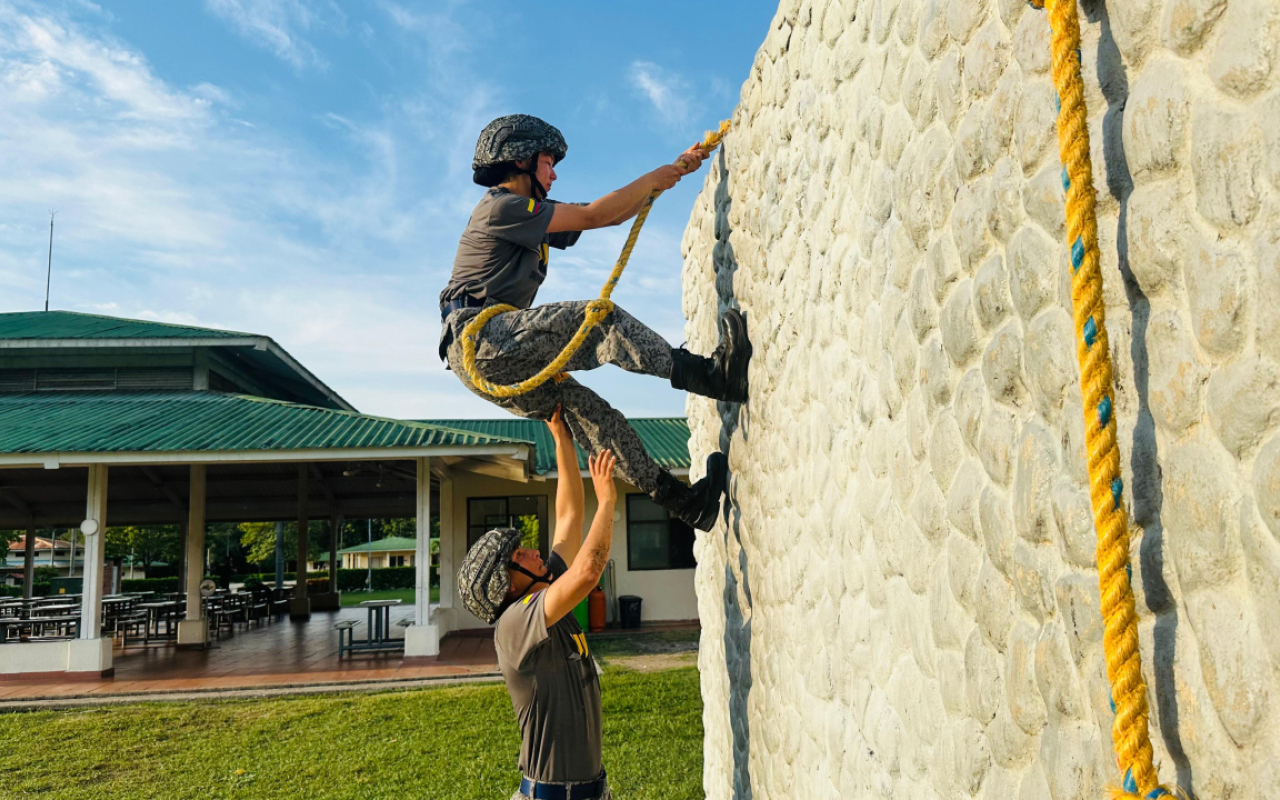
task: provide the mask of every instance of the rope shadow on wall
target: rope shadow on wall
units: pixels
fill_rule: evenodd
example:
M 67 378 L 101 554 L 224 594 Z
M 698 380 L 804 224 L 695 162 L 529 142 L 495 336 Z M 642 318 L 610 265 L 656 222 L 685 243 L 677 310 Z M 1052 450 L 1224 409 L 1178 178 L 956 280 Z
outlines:
M 1154 689 L 1160 733 L 1176 769 L 1176 784 L 1188 797 L 1195 798 L 1192 769 L 1181 740 L 1175 673 L 1178 608 L 1163 575 L 1164 559 L 1163 496 L 1158 445 L 1149 396 L 1149 358 L 1146 338 L 1151 312 L 1150 303 L 1134 275 L 1129 260 L 1128 231 L 1129 200 L 1134 187 L 1124 147 L 1123 134 L 1124 115 L 1129 94 L 1128 77 L 1118 45 L 1114 39 L 1106 0 L 1086 0 L 1082 6 L 1088 20 L 1101 27 L 1095 66 L 1101 91 L 1107 106 L 1102 125 L 1105 178 L 1108 191 L 1119 203 L 1116 243 L 1119 267 L 1131 315 L 1129 348 L 1134 372 L 1134 393 L 1139 405 L 1130 445 L 1130 468 L 1132 484 L 1133 522 L 1144 530 L 1139 549 L 1144 602 L 1155 617 L 1153 652 Z
M 753 800 L 753 791 L 749 769 L 749 760 L 751 739 L 748 700 L 753 683 L 751 663 L 752 637 L 752 599 L 747 552 L 742 545 L 741 519 L 742 514 L 731 472 L 725 498 L 724 516 L 726 527 L 723 601 L 725 613 L 725 624 L 723 642 L 729 686 L 729 711 L 733 750 L 733 800 Z M 731 308 L 741 310 L 734 294 L 734 274 L 739 267 L 729 240 L 729 210 L 731 206 L 726 154 L 727 144 L 719 150 L 717 166 L 721 177 L 715 191 L 715 244 L 713 248 L 713 265 L 717 298 L 717 318 L 721 311 Z M 745 439 L 746 429 L 741 427 L 745 411 L 742 404 L 721 401 L 716 404 L 721 426 L 718 438 L 718 449 L 728 455 L 734 434 L 739 431 Z M 736 546 L 738 569 L 734 569 L 732 554 Z M 750 318 L 743 310 L 750 331 Z

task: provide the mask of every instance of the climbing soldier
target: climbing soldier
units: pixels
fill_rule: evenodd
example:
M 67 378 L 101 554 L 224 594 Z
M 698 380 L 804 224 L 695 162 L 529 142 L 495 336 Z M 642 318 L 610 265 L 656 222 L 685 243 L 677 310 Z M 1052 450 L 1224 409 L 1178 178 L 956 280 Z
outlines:
M 568 146 L 559 130 L 534 116 L 514 115 L 493 120 L 480 134 L 472 164 L 476 183 L 489 188 L 475 209 L 460 241 L 450 281 L 440 296 L 442 319 L 440 355 L 468 388 L 518 416 L 547 420 L 558 406 L 575 439 L 591 454 L 608 449 L 615 453 L 619 474 L 677 517 L 699 530 L 711 530 L 717 519 L 727 474 L 727 460 L 719 451 L 708 456 L 705 477 L 689 487 L 654 462 L 623 415 L 569 375 L 561 375 L 524 394 L 497 399 L 474 387 L 464 366 L 462 332 L 485 306 L 508 304 L 516 308 L 489 321 L 480 332 L 476 348 L 476 370 L 487 381 L 511 385 L 529 378 L 551 362 L 573 337 L 583 320 L 588 302 L 562 302 L 533 307 L 535 296 L 548 271 L 549 248 L 564 249 L 576 243 L 582 231 L 617 225 L 637 215 L 654 191 L 664 191 L 698 168 L 708 153 L 698 146 L 688 149 L 674 165 L 664 165 L 587 205 L 560 203 L 546 198 Z M 747 369 L 751 351 L 743 315 L 731 308 L 720 317 L 720 343 L 709 358 L 671 347 L 662 337 L 617 306 L 591 333 L 564 369 L 568 372 L 594 369 L 607 362 L 633 372 L 669 379 L 673 387 L 719 400 L 742 402 L 747 398 Z
M 611 796 L 602 762 L 602 716 L 598 668 L 590 652 L 584 632 L 571 612 L 598 584 L 609 557 L 617 492 L 613 477 L 615 458 L 607 448 L 590 458 L 589 466 L 598 506 L 585 543 L 581 537 L 585 513 L 583 486 L 573 441 L 558 409 L 547 423 L 555 440 L 558 475 L 552 552 L 544 565 L 538 550 L 521 546 L 521 532 L 514 529 L 490 530 L 469 550 L 459 569 L 458 586 L 465 608 L 490 624 L 497 622 L 494 640 L 499 665 L 513 703 L 522 738 L 519 765 L 522 775 L 521 787 L 511 800 L 608 800 Z

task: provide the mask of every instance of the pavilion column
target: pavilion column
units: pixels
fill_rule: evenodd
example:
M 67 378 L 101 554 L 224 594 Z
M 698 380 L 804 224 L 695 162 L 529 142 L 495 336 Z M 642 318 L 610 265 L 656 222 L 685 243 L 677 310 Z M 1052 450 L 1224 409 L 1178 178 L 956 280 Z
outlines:
M 309 465 L 301 462 L 298 466 L 298 521 L 296 581 L 294 594 L 290 604 L 290 619 L 306 619 L 310 617 L 311 606 L 307 593 L 307 568 L 309 525 L 308 510 L 309 488 Z
M 277 521 L 276 526 L 275 567 L 275 588 L 277 592 L 283 590 L 285 568 L 284 545 L 284 523 Z M 281 596 L 277 594 L 277 599 Z
M 416 573 L 415 624 L 405 630 L 405 657 L 434 657 L 439 655 L 439 629 L 431 622 L 430 614 L 430 459 L 425 457 L 415 458 L 417 469 L 416 537 L 415 567 Z
M 90 465 L 88 472 L 86 515 L 80 529 L 85 534 L 81 617 L 78 639 L 68 645 L 68 672 L 109 674 L 112 668 L 112 638 L 101 637 L 103 585 L 103 571 L 105 556 L 105 532 L 107 521 L 108 469 L 107 465 Z
M 208 645 L 208 624 L 204 618 L 200 587 L 204 577 L 204 557 L 206 534 L 207 466 L 198 464 L 190 466 L 190 485 L 188 519 L 186 527 L 185 582 L 186 612 L 185 619 L 179 622 L 178 647 L 200 648 Z
M 337 579 L 338 561 L 337 553 L 340 543 L 340 533 L 344 518 L 340 515 L 335 515 L 331 520 L 329 562 L 330 592 L 335 593 L 339 592 Z
M 178 577 L 180 581 L 180 585 L 184 590 L 187 585 L 187 565 L 188 561 L 187 554 L 188 533 L 189 527 L 188 521 L 182 521 L 178 523 L 180 544 L 179 551 Z
M 36 536 L 36 529 L 34 524 L 28 524 L 26 531 L 23 568 L 24 572 L 24 599 L 32 598 L 34 575 L 34 552 Z
M 106 465 L 93 465 L 89 467 L 86 516 L 80 530 L 85 536 L 83 555 L 81 624 L 78 638 L 85 640 L 95 640 L 100 638 L 101 632 L 103 586 L 103 571 L 105 551 L 105 530 L 107 517 L 108 469 Z
M 456 570 L 455 563 L 455 544 L 454 503 L 453 494 L 454 484 L 451 478 L 442 478 L 440 482 L 440 508 L 439 512 L 440 518 L 440 599 L 439 604 L 441 608 L 453 608 L 453 598 L 455 591 Z

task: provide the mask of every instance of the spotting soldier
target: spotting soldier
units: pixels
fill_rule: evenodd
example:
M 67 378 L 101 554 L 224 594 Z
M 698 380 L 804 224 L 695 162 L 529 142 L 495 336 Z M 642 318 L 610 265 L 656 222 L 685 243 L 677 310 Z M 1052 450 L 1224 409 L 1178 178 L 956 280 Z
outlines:
M 602 722 L 599 671 L 582 629 L 571 612 L 598 584 L 609 556 L 617 495 L 613 477 L 615 458 L 607 448 L 590 458 L 589 466 L 598 506 L 585 543 L 581 534 L 585 513 L 583 485 L 573 441 L 557 409 L 548 422 L 556 445 L 558 477 L 553 546 L 545 564 L 537 549 L 521 546 L 521 531 L 512 528 L 487 531 L 469 550 L 459 569 L 458 586 L 465 607 L 482 620 L 497 625 L 493 642 L 523 739 L 518 761 L 523 781 L 511 800 L 608 800 L 611 796 L 602 760 Z

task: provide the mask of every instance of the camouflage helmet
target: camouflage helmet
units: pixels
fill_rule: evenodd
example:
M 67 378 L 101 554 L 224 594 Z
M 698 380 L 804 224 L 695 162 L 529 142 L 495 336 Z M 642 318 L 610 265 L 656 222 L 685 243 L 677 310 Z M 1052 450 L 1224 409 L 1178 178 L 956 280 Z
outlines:
M 559 130 L 539 118 L 522 114 L 514 114 L 495 119 L 484 128 L 478 139 L 472 165 L 474 171 L 497 164 L 524 160 L 543 152 L 551 153 L 556 164 L 567 154 L 567 143 Z
M 489 530 L 470 549 L 463 560 L 458 573 L 458 585 L 463 604 L 472 614 L 490 624 L 496 622 L 511 585 L 507 565 L 521 541 L 522 532 L 513 528 Z

